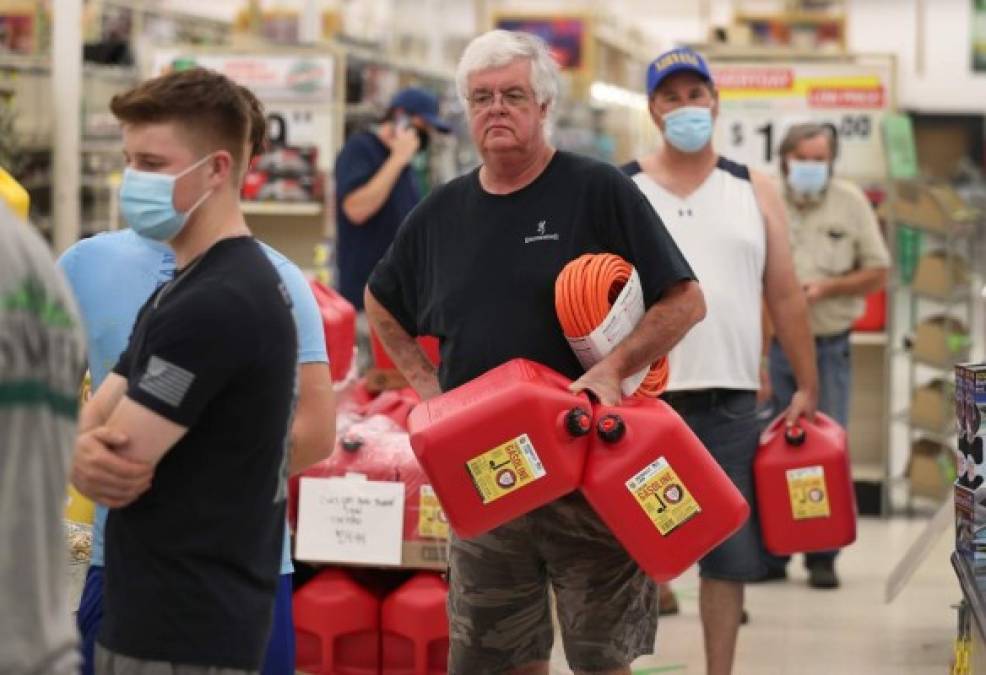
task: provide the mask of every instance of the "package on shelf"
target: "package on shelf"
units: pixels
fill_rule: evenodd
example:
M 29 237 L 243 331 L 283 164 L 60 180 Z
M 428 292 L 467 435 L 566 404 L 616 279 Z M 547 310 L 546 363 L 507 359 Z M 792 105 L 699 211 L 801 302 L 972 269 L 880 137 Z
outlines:
M 915 181 L 897 181 L 896 186 L 896 198 L 884 203 L 880 210 L 883 216 L 888 216 L 900 224 L 947 235 L 956 224 L 962 224 L 974 221 L 977 215 L 951 187 L 946 185 L 930 185 Z
M 986 566 L 986 494 L 983 440 L 986 435 L 986 427 L 983 423 L 983 414 L 986 409 L 986 364 L 967 363 L 955 366 L 956 395 L 955 400 L 956 427 L 958 432 L 958 477 L 954 489 L 956 520 L 956 550 L 977 566 Z
M 906 473 L 912 495 L 938 499 L 945 497 L 956 477 L 956 471 L 953 450 L 931 439 L 921 438 L 912 443 Z
M 944 379 L 935 379 L 914 389 L 912 393 L 910 409 L 909 413 L 911 422 L 915 426 L 936 433 L 945 433 L 951 426 L 949 412 L 952 408 L 953 386 Z
M 313 146 L 281 146 L 254 158 L 246 175 L 241 193 L 242 199 L 254 201 L 297 202 L 321 202 L 324 194 L 324 174 L 318 170 L 318 157 L 317 148 Z
M 912 291 L 941 299 L 951 298 L 957 290 L 967 288 L 969 283 L 968 265 L 963 257 L 942 251 L 933 251 L 921 255 L 912 284 Z
M 943 368 L 949 368 L 957 362 L 967 358 L 970 341 L 968 329 L 963 322 L 953 317 L 944 315 L 936 315 L 926 319 L 919 324 L 916 329 L 912 353 L 915 358 L 926 363 Z

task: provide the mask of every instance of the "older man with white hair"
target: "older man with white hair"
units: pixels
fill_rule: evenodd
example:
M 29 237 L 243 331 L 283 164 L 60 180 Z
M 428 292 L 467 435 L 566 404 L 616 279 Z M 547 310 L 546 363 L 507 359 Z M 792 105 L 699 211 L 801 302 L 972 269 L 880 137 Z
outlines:
M 573 390 L 589 390 L 605 403 L 618 403 L 620 380 L 666 354 L 704 314 L 704 300 L 691 269 L 642 193 L 614 167 L 554 149 L 544 130 L 558 91 L 557 68 L 542 40 L 529 35 L 498 30 L 477 37 L 466 49 L 458 67 L 457 86 L 468 110 L 471 135 L 482 159 L 481 167 L 433 191 L 404 222 L 393 244 L 372 274 L 365 299 L 368 316 L 395 363 L 424 399 L 449 390 L 512 358 L 523 357 L 543 363 L 575 379 Z M 657 620 L 657 590 L 578 494 L 572 494 L 481 536 L 467 540 L 453 538 L 451 549 L 451 674 L 547 673 L 553 635 L 547 588 L 554 588 L 566 654 L 571 667 L 578 673 L 627 673 L 634 658 L 653 651 Z M 638 269 L 648 310 L 635 331 L 604 360 L 584 373 L 563 335 L 554 308 L 554 280 L 565 265 L 584 253 L 620 254 Z M 412 338 L 428 334 L 440 338 L 442 362 L 437 372 Z

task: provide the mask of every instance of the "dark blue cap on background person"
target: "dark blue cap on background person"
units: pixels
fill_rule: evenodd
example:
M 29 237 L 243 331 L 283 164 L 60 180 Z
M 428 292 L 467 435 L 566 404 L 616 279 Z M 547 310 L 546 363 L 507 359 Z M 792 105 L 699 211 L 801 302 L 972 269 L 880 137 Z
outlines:
M 410 87 L 401 90 L 395 95 L 390 104 L 390 109 L 399 108 L 411 116 L 419 116 L 436 130 L 442 133 L 448 133 L 452 130 L 448 123 L 441 119 L 438 114 L 439 108 L 438 98 L 430 92 L 420 88 Z
M 707 63 L 703 57 L 692 49 L 685 47 L 673 49 L 663 53 L 651 62 L 647 70 L 647 90 L 648 96 L 652 95 L 655 89 L 669 76 L 680 72 L 693 72 L 709 82 L 712 82 L 712 75 Z

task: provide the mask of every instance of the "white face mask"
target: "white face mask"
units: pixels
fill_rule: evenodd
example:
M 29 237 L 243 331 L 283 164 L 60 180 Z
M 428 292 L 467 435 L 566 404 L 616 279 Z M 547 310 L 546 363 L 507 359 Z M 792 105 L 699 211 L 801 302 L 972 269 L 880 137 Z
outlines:
M 206 191 L 189 210 L 183 213 L 177 211 L 174 206 L 174 194 L 175 182 L 211 158 L 212 154 L 202 158 L 176 175 L 141 171 L 129 168 L 125 169 L 120 191 L 120 206 L 123 217 L 134 231 L 142 237 L 163 242 L 174 238 L 183 228 L 192 212 L 211 195 L 212 190 Z
M 790 159 L 788 163 L 787 181 L 792 190 L 799 195 L 812 196 L 821 194 L 827 185 L 829 178 L 829 166 L 827 162 L 811 160 L 800 160 Z

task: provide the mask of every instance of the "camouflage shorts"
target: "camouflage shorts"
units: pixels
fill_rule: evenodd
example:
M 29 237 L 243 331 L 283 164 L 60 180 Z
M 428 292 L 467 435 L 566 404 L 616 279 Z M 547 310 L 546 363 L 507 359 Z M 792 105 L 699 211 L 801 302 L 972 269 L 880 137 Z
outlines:
M 469 540 L 453 538 L 451 545 L 449 611 L 451 649 L 449 675 L 482 675 L 502 673 L 527 663 L 548 660 L 554 638 L 548 592 L 549 582 L 557 598 L 557 611 L 567 659 L 572 670 L 603 671 L 629 665 L 636 657 L 653 652 L 657 626 L 657 588 L 626 553 L 578 492 L 572 494 L 486 534 Z

